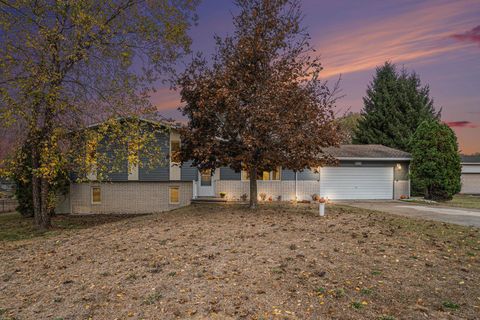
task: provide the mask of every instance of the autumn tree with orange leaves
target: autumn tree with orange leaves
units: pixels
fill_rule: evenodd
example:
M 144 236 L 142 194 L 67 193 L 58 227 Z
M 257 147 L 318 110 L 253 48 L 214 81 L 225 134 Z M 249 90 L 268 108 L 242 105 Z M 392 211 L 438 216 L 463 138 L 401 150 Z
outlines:
M 301 25 L 302 15 L 299 0 L 236 0 L 239 14 L 233 17 L 234 33 L 224 38 L 216 37 L 216 51 L 209 62 L 199 54 L 180 77 L 178 82 L 185 107 L 180 108 L 189 121 L 183 130 L 182 149 L 185 158 L 191 159 L 201 169 L 212 169 L 227 165 L 237 171 L 247 170 L 250 181 L 250 208 L 257 208 L 257 175 L 264 170 L 272 170 L 278 166 L 294 170 L 323 166 L 333 160 L 322 152 L 324 148 L 338 144 L 337 128 L 334 122 L 333 108 L 335 104 L 336 90 L 331 90 L 319 78 L 322 67 L 309 42 L 310 37 Z

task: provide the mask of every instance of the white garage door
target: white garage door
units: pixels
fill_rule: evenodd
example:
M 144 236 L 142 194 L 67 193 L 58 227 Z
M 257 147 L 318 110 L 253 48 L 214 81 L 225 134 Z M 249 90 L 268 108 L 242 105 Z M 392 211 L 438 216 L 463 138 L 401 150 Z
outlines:
M 320 196 L 332 199 L 343 199 L 347 200 L 354 199 L 393 199 L 393 184 L 394 178 L 393 167 L 328 167 L 321 169 L 320 186 Z

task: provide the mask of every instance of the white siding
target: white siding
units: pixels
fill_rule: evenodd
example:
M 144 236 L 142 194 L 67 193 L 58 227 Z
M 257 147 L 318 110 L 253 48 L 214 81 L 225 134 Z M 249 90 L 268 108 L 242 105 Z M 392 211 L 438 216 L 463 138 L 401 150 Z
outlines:
M 169 180 L 172 181 L 176 181 L 181 180 L 181 169 L 179 165 L 180 164 L 171 163 L 170 158 L 169 159 L 170 166 L 169 175 Z M 171 150 L 170 149 L 172 140 L 173 141 L 180 141 L 180 136 L 179 132 L 171 131 L 169 137 L 169 154 L 171 154 Z
M 480 173 L 468 173 L 466 174 L 462 174 L 461 179 L 462 177 L 462 182 L 461 193 L 470 194 L 480 194 Z
M 392 167 L 328 167 L 321 169 L 320 190 L 320 196 L 335 200 L 344 199 L 383 199 L 381 200 L 393 199 L 393 189 L 394 173 Z
M 480 165 L 473 165 L 463 164 L 462 167 L 462 173 L 480 173 Z

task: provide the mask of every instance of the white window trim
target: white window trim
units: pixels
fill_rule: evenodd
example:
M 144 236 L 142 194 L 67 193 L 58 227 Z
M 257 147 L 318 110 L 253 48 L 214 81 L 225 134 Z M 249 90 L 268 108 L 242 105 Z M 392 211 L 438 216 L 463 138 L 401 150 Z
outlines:
M 95 205 L 103 203 L 102 202 L 102 188 L 99 186 L 91 186 L 90 190 L 92 191 L 90 192 L 91 198 L 91 204 Z M 95 202 L 94 199 L 93 193 L 94 189 L 96 189 L 97 187 L 100 191 L 100 200 L 99 202 Z
M 168 195 L 169 199 L 169 204 L 180 204 L 180 186 L 169 186 L 169 191 Z M 172 199 L 171 195 L 172 189 L 177 189 L 178 191 L 178 201 L 176 202 L 172 202 L 171 199 Z
M 180 163 L 181 162 L 177 162 L 173 161 L 172 156 L 173 156 L 172 149 L 172 145 L 174 142 L 178 142 L 180 150 L 181 148 L 181 140 L 176 140 L 170 140 L 169 151 L 169 156 L 170 164 L 173 165 L 179 165 Z

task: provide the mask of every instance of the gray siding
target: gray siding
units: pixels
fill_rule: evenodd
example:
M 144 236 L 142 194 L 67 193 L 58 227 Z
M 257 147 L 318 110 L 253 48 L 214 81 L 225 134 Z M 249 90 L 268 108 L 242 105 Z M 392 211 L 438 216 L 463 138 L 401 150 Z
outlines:
M 282 169 L 281 174 L 281 180 L 284 181 L 294 181 L 295 179 L 295 172 L 292 170 L 286 169 Z
M 309 169 L 305 169 L 305 170 L 297 172 L 297 180 L 302 181 L 315 181 L 320 179 L 320 173 L 318 172 L 314 172 L 313 170 Z
M 241 172 L 236 172 L 232 169 L 228 167 L 221 167 L 220 170 L 220 180 L 241 180 Z
M 107 176 L 107 180 L 112 181 L 124 181 L 128 180 L 128 163 L 127 159 L 122 159 L 120 164 L 121 168 L 120 169 L 113 172 L 108 173 Z M 112 150 L 108 150 L 106 154 L 109 159 L 113 159 L 115 156 L 113 151 Z
M 408 162 L 399 163 L 401 164 L 401 169 L 397 169 L 395 163 L 394 178 L 396 180 L 409 180 L 409 164 Z
M 197 181 L 198 179 L 198 171 L 196 167 L 191 166 L 192 162 L 193 161 L 188 161 L 183 164 L 181 168 L 181 181 L 193 181 L 193 180 Z
M 128 180 L 128 162 L 124 155 L 121 157 L 124 159 L 116 159 L 116 155 L 114 150 L 116 150 L 119 148 L 126 148 L 126 146 L 121 146 L 115 143 L 111 143 L 107 137 L 101 143 L 99 147 L 99 152 L 103 155 L 105 155 L 105 159 L 106 163 L 102 163 L 100 166 L 101 168 L 105 164 L 106 172 L 104 174 L 104 178 L 108 181 L 124 181 Z M 115 166 L 115 170 L 113 169 Z
M 160 165 L 152 168 L 144 166 L 140 166 L 139 171 L 139 181 L 169 181 L 169 133 L 162 132 L 157 134 L 157 142 L 161 148 L 162 152 L 165 152 L 165 158 Z M 146 159 L 144 156 L 140 155 L 140 160 L 145 163 Z
M 344 167 L 390 167 L 394 168 L 394 179 L 400 181 L 409 180 L 409 162 L 381 161 L 340 161 L 337 166 Z M 314 171 L 306 168 L 305 170 L 297 172 L 297 181 L 318 181 L 320 178 L 320 173 Z M 222 167 L 220 170 L 220 180 L 241 180 L 241 172 L 236 172 L 230 168 L 226 167 Z M 281 181 L 291 181 L 295 180 L 295 171 L 288 169 L 282 169 L 281 176 Z M 396 168 L 397 163 L 401 163 L 401 169 Z

